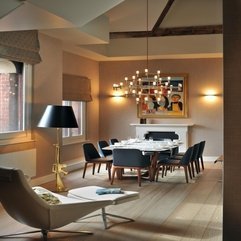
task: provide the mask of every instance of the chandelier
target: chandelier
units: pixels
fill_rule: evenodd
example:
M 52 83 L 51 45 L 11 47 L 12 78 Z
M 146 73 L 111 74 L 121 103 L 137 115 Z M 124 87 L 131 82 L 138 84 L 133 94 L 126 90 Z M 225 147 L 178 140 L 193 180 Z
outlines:
M 178 86 L 173 86 L 171 83 L 171 77 L 163 75 L 160 70 L 157 70 L 156 73 L 149 73 L 148 66 L 149 59 L 148 54 L 148 34 L 149 36 L 148 27 L 148 0 L 146 2 L 147 9 L 146 16 L 147 16 L 146 23 L 146 46 L 147 50 L 146 59 L 146 67 L 143 73 L 138 70 L 136 72 L 131 78 L 125 77 L 124 80 L 117 84 L 113 84 L 113 90 L 122 90 L 122 94 L 123 94 L 127 97 L 132 96 L 136 98 L 136 104 L 142 103 L 146 103 L 149 101 L 156 101 L 157 103 L 161 102 L 163 98 L 168 98 L 172 91 L 177 91 L 183 88 L 179 82 Z
M 116 90 L 122 89 L 126 97 L 133 96 L 136 98 L 136 103 L 142 102 L 146 103 L 149 101 L 156 101 L 157 103 L 161 102 L 163 98 L 168 98 L 173 91 L 182 91 L 182 84 L 178 82 L 178 85 L 171 85 L 171 76 L 166 76 L 160 72 L 160 70 L 157 71 L 156 74 L 150 74 L 146 68 L 144 73 L 140 73 L 137 69 L 135 76 L 134 74 L 130 80 L 126 76 L 124 80 L 118 84 L 113 84 L 113 89 Z

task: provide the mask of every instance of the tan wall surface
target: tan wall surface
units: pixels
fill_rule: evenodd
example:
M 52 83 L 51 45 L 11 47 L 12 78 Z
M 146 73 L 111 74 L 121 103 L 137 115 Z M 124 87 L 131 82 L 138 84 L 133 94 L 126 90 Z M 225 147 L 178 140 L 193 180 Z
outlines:
M 48 104 L 53 104 L 62 105 L 62 73 L 66 73 L 84 76 L 88 77 L 91 81 L 92 95 L 93 101 L 87 103 L 87 138 L 93 142 L 97 141 L 99 133 L 99 100 L 98 96 L 99 92 L 99 66 L 98 62 L 79 57 L 79 56 L 63 52 L 61 42 L 55 39 L 42 34 L 40 34 L 41 56 L 42 62 L 34 67 L 34 81 L 33 88 L 34 92 L 33 103 L 33 120 L 34 134 L 36 142 L 37 158 L 37 177 L 43 176 L 52 173 L 52 165 L 54 161 L 55 150 L 53 144 L 56 144 L 56 130 L 48 128 L 38 128 L 37 125 L 45 109 Z M 82 148 L 81 144 L 73 144 L 69 145 L 63 146 L 61 150 L 61 160 L 62 162 L 82 157 Z
M 34 70 L 33 99 L 33 127 L 35 135 L 37 155 L 37 163 L 36 167 L 37 171 L 37 176 L 43 176 L 50 173 L 52 169 L 52 165 L 54 161 L 54 157 L 55 151 L 53 144 L 56 143 L 56 130 L 48 128 L 40 128 L 36 127 L 45 109 L 48 104 L 60 105 L 62 100 L 62 50 L 61 42 L 55 39 L 48 37 L 45 35 L 39 34 L 40 46 L 40 53 L 42 60 L 42 62 L 34 66 Z
M 64 52 L 63 55 L 63 73 L 78 75 L 88 77 L 91 81 L 91 89 L 92 97 L 93 101 L 87 103 L 87 139 L 95 143 L 99 137 L 99 63 L 70 53 Z M 66 161 L 82 157 L 82 144 L 68 145 L 63 147 L 63 161 Z

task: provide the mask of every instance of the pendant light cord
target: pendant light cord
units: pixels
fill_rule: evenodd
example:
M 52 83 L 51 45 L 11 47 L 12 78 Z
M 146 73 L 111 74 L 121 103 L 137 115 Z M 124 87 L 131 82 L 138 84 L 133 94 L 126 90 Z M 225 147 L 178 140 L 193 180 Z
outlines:
M 149 67 L 148 64 L 149 59 L 148 61 L 149 50 L 149 46 L 148 33 L 148 24 L 149 26 L 148 17 L 149 19 L 148 14 L 149 11 L 148 6 L 148 0 L 146 0 L 146 10 L 147 8 L 146 15 L 146 43 L 147 53 L 146 51 L 147 55 L 146 62 L 147 60 L 146 65 L 147 70 L 149 70 L 148 67 Z

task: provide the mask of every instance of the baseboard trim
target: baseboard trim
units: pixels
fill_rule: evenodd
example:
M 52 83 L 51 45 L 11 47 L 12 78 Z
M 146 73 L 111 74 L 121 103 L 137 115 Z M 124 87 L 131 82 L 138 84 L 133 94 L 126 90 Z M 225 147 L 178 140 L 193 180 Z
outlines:
M 220 156 L 203 156 L 203 161 L 206 162 L 213 162 Z
M 56 180 L 55 179 L 55 174 L 53 173 L 45 176 L 44 176 L 36 178 L 30 180 L 30 184 L 33 186 L 41 185 L 42 184 Z
M 53 173 L 51 174 L 36 178 L 30 180 L 31 185 L 34 186 L 40 185 L 48 182 L 55 181 L 55 174 Z M 68 171 L 66 172 L 71 172 L 76 170 L 81 169 L 84 167 L 84 162 L 77 159 L 75 159 L 68 163 L 66 163 L 67 167 L 65 169 Z

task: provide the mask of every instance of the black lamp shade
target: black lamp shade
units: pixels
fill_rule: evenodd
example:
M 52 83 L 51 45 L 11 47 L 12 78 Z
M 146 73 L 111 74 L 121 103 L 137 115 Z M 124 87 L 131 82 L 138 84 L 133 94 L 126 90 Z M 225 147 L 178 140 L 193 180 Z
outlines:
M 62 106 L 52 105 L 48 105 L 41 119 L 38 124 L 38 127 L 53 128 L 78 128 L 78 124 L 75 117 L 72 106 Z

